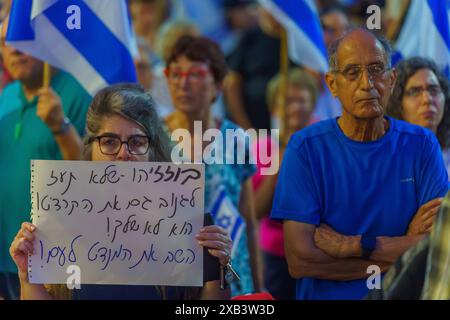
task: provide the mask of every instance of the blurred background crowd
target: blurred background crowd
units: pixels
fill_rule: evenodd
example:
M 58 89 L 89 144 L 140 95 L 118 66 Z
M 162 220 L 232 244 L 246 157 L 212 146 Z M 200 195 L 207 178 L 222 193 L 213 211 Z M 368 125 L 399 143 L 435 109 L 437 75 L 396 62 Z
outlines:
M 289 60 L 286 95 L 280 104 L 282 49 L 282 27 L 272 14 L 256 0 L 128 0 L 128 6 L 133 25 L 138 52 L 134 60 L 138 82 L 151 94 L 156 103 L 156 111 L 169 130 L 176 128 L 171 117 L 177 109 L 174 95 L 165 70 L 174 61 L 173 50 L 179 38 L 203 36 L 217 43 L 224 55 L 228 70 L 223 78 L 215 79 L 216 83 L 220 83 L 220 92 L 213 100 L 211 107 L 212 118 L 223 124 L 229 121 L 245 129 L 278 129 L 279 125 L 277 113 L 281 106 L 286 114 L 285 137 L 313 123 L 340 116 L 342 109 L 340 102 L 332 96 L 324 81 L 324 74 L 311 65 L 300 65 Z M 290 278 L 284 253 L 283 237 L 281 224 L 268 218 L 277 177 L 260 175 L 261 163 L 255 169 L 242 170 L 237 178 L 230 178 L 234 183 L 227 183 L 234 203 L 252 230 L 247 235 L 247 243 L 243 260 L 247 267 L 241 265 L 237 256 L 237 268 L 241 270 L 242 285 L 233 287 L 232 295 L 236 295 L 266 290 L 278 299 L 295 299 L 295 280 Z M 433 63 L 419 60 L 404 62 L 400 67 L 404 75 L 400 84 L 399 93 L 388 112 L 393 116 L 427 127 L 438 136 L 449 171 L 450 165 L 449 145 L 450 113 L 448 79 Z M 365 26 L 368 17 L 367 8 L 376 4 L 381 10 L 381 29 L 375 31 L 395 44 L 400 32 L 411 1 L 403 0 L 316 0 L 315 2 L 326 48 L 354 27 Z M 10 259 L 5 252 L 19 226 L 17 218 L 13 223 L 2 216 L 0 234 L 1 241 L 0 290 L 0 296 L 14 298 L 7 289 L 18 284 L 13 278 L 14 268 L 4 267 L 6 260 Z M 396 108 L 406 95 L 410 98 L 425 99 L 424 104 L 436 104 L 437 111 L 431 113 L 425 122 Z M 422 91 L 404 90 L 410 78 L 416 76 L 418 84 L 422 80 L 416 71 L 428 70 L 435 86 L 429 87 L 427 96 L 422 98 Z M 9 60 L 2 56 L 0 91 L 19 79 L 13 68 L 7 65 Z M 11 5 L 11 1 L 1 0 L 0 20 L 6 19 Z M 0 202 L 0 215 L 5 215 L 8 199 L 1 189 Z M 77 125 L 78 132 L 82 137 L 84 125 L 81 120 Z M 281 156 L 285 145 L 282 140 L 279 151 Z M 0 108 L 8 103 L 4 96 Z M 88 106 L 88 99 L 79 103 Z M 231 175 L 222 173 L 222 180 Z M 6 114 L 0 109 L 0 119 Z M 0 136 L 4 132 L 0 121 Z M 257 143 L 272 144 L 270 140 Z M 261 253 L 253 257 L 255 250 Z

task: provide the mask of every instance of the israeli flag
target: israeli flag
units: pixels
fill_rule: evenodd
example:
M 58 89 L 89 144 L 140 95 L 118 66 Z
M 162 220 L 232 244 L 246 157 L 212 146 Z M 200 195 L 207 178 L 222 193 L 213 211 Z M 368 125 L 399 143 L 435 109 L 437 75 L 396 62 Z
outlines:
M 231 255 L 235 256 L 236 251 L 235 251 L 240 239 L 242 233 L 246 226 L 245 222 L 228 195 L 225 189 L 221 186 L 216 192 L 215 196 L 213 198 L 212 205 L 209 211 L 213 218 L 215 224 L 223 228 L 227 231 L 231 238 L 233 242 L 232 251 Z
M 397 51 L 393 58 L 394 65 L 399 60 L 415 56 L 420 56 L 428 58 L 436 62 L 450 77 L 450 33 L 448 7 L 450 7 L 448 0 L 412 0 L 404 23 L 395 46 Z
M 287 31 L 288 45 L 288 50 L 290 59 L 297 64 L 303 65 L 318 71 L 324 74 L 328 69 L 327 53 L 325 47 L 323 34 L 318 13 L 313 0 L 259 0 L 261 5 L 269 11 L 274 17 Z
M 92 95 L 105 86 L 120 82 L 136 82 L 136 74 L 131 53 L 136 52 L 135 44 L 132 40 L 132 32 L 127 11 L 126 1 L 122 0 L 107 1 L 91 0 L 74 0 L 70 1 L 60 0 L 14 0 L 11 10 L 9 25 L 6 37 L 6 42 L 19 50 L 46 62 L 73 75 L 86 90 Z

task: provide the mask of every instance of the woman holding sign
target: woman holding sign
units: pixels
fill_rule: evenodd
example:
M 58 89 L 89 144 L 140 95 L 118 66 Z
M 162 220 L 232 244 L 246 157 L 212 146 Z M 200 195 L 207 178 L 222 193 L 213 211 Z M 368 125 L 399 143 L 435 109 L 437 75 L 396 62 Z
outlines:
M 87 131 L 84 154 L 85 159 L 95 161 L 147 161 L 166 162 L 170 161 L 168 140 L 160 124 L 155 111 L 153 99 L 139 85 L 114 85 L 101 90 L 94 98 L 87 115 Z M 21 299 L 174 299 L 228 299 L 230 295 L 229 290 L 224 288 L 220 270 L 230 262 L 231 241 L 227 232 L 221 227 L 214 225 L 206 225 L 196 237 L 200 246 L 204 246 L 204 286 L 199 288 L 175 287 L 165 287 L 141 285 L 91 285 L 83 284 L 80 290 L 70 290 L 64 285 L 48 285 L 30 284 L 28 280 L 28 254 L 33 254 L 36 248 L 34 244 L 36 227 L 30 223 L 24 222 L 13 242 L 10 249 L 10 253 L 18 268 L 21 285 Z

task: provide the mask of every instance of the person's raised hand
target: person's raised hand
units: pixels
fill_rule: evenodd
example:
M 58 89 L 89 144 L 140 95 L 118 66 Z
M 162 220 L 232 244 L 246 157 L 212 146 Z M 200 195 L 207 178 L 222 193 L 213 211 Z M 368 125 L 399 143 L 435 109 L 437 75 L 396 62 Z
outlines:
M 13 241 L 10 247 L 10 254 L 13 260 L 18 267 L 19 275 L 22 278 L 27 276 L 28 272 L 28 254 L 34 254 L 34 246 L 33 242 L 35 238 L 33 233 L 37 229 L 34 225 L 28 222 L 24 222 L 21 227 Z
M 57 132 L 60 128 L 65 116 L 64 113 L 61 100 L 57 93 L 53 89 L 49 87 L 44 87 L 39 90 L 37 94 L 38 98 L 37 109 L 36 113 L 39 118 L 47 125 L 52 132 Z

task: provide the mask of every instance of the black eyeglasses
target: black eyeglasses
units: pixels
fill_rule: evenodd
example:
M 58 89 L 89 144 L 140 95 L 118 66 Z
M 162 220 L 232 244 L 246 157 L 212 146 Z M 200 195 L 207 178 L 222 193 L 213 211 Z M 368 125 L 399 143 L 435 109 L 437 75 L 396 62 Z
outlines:
M 119 152 L 123 144 L 126 144 L 129 152 L 134 155 L 142 155 L 146 154 L 149 148 L 149 137 L 142 135 L 134 135 L 130 136 L 127 140 L 123 141 L 117 136 L 107 135 L 102 136 L 98 136 L 90 138 L 89 141 L 98 140 L 100 150 L 103 154 L 108 155 L 117 155 Z
M 340 70 L 336 69 L 331 72 L 342 74 L 348 81 L 356 81 L 360 79 L 364 68 L 367 70 L 370 79 L 372 80 L 381 78 L 389 69 L 382 64 L 373 64 L 366 66 L 356 65 L 352 65 L 348 67 L 347 66 L 344 70 Z

